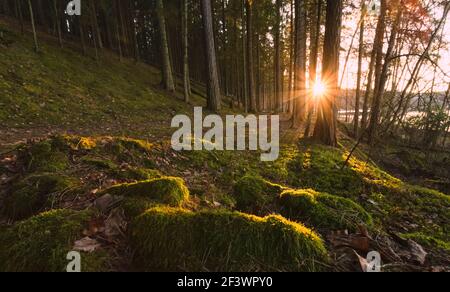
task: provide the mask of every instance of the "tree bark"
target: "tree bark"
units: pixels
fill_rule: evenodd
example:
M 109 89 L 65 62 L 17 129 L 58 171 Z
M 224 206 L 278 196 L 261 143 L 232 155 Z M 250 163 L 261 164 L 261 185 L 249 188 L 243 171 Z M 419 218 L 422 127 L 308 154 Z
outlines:
M 21 29 L 21 33 L 23 36 L 24 32 L 24 22 L 22 9 L 21 0 L 16 0 L 17 5 L 18 9 L 19 18 Z
M 55 13 L 55 25 L 57 29 L 58 38 L 59 44 L 61 48 L 63 47 L 62 36 L 61 27 L 61 23 L 59 15 L 58 10 L 57 0 L 53 0 L 53 5 Z
M 97 11 L 96 6 L 97 0 L 93 0 L 91 4 L 92 5 L 93 23 L 95 31 L 98 47 L 101 49 L 103 49 L 103 43 L 99 26 L 98 22 Z
M 39 50 L 37 35 L 36 29 L 34 15 L 31 0 L 28 0 L 28 4 L 29 8 L 31 22 L 33 34 L 34 42 L 34 46 L 35 52 L 38 52 Z
M 189 49 L 188 26 L 188 0 L 182 0 L 182 27 L 183 49 L 183 70 L 184 92 L 184 98 L 186 103 L 189 103 L 190 99 L 191 91 L 190 85 L 189 62 Z
M 355 102 L 354 126 L 354 136 L 355 138 L 359 137 L 359 131 L 360 109 L 361 90 L 362 82 L 362 65 L 364 54 L 364 41 L 365 23 L 365 19 L 367 11 L 366 5 L 364 0 L 361 12 L 362 13 L 360 23 L 359 49 L 358 52 L 358 63 L 357 82 Z
M 306 105 L 306 58 L 307 48 L 306 41 L 307 37 L 306 20 L 306 4 L 305 0 L 295 0 L 296 22 L 295 55 L 296 56 L 295 65 L 295 91 L 294 102 L 293 127 L 298 128 L 305 117 Z
M 276 15 L 274 29 L 274 43 L 275 49 L 274 66 L 275 84 L 274 82 L 275 88 L 275 99 L 276 109 L 278 112 L 282 112 L 282 89 L 283 85 L 282 76 L 282 58 L 281 35 L 281 16 L 282 0 L 276 0 Z
M 325 39 L 324 43 L 322 81 L 327 86 L 327 91 L 323 98 L 319 104 L 319 110 L 318 117 L 314 133 L 314 138 L 326 145 L 337 147 L 337 124 L 335 104 L 335 100 L 339 93 L 338 83 L 339 81 L 339 65 L 340 43 L 342 16 L 342 12 L 343 0 L 327 0 L 327 9 Z
M 161 47 L 162 66 L 163 84 L 164 89 L 170 92 L 175 92 L 175 86 L 171 64 L 170 57 L 166 25 L 164 10 L 163 0 L 157 0 L 157 14 L 159 27 Z
M 313 92 L 312 88 L 317 81 L 317 68 L 319 48 L 320 38 L 321 19 L 322 9 L 322 0 L 316 0 L 317 2 L 313 8 L 311 28 L 311 35 L 310 66 L 310 88 L 309 93 L 310 95 L 308 105 L 308 109 L 305 131 L 304 136 L 309 138 L 311 128 L 312 120 L 316 105 L 315 97 L 313 96 Z
M 221 104 L 220 87 L 219 82 L 215 47 L 213 25 L 212 13 L 211 0 L 202 0 L 202 15 L 204 28 L 205 42 L 206 47 L 205 49 L 207 57 L 207 84 L 208 106 L 209 109 L 216 112 L 221 109 Z
M 372 109 L 371 120 L 368 133 L 368 140 L 369 144 L 373 144 L 377 135 L 377 130 L 379 121 L 381 105 L 383 98 L 388 77 L 388 71 L 392 60 L 391 59 L 397 37 L 397 34 L 402 16 L 403 8 L 400 4 L 400 0 L 396 0 L 393 6 L 397 8 L 397 15 L 394 23 L 392 29 L 391 35 L 388 46 L 385 59 L 384 64 L 379 75 L 376 79 L 376 86 L 374 95 L 374 99 Z M 378 53 L 381 58 L 382 56 L 382 48 L 383 50 L 382 39 L 381 42 Z M 386 0 L 382 0 L 382 6 L 384 1 Z M 377 63 L 382 61 L 378 60 Z M 384 35 L 384 32 L 381 34 Z
M 256 98 L 254 69 L 253 44 L 253 0 L 246 0 L 247 22 L 247 51 L 246 49 L 247 55 L 247 75 L 248 87 L 249 109 L 250 112 L 256 112 L 257 110 Z

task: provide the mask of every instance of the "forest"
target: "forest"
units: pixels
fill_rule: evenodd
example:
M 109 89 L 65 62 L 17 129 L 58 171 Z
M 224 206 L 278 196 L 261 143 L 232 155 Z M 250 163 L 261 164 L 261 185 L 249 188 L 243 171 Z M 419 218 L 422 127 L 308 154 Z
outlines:
M 0 272 L 407 272 L 450 272 L 450 0 L 13 0 L 0 0 Z

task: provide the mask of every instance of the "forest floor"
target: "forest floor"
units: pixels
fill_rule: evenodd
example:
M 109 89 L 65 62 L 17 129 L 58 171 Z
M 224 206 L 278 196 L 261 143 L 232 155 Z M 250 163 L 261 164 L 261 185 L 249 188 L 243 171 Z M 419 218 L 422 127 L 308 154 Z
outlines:
M 193 115 L 193 106 L 206 104 L 202 97 L 194 95 L 191 104 L 184 104 L 179 93 L 170 96 L 159 89 L 160 73 L 153 67 L 126 59 L 122 62 L 111 52 L 103 51 L 95 61 L 93 51 L 84 57 L 76 45 L 67 42 L 62 50 L 53 37 L 41 32 L 39 36 L 41 49 L 37 54 L 33 52 L 31 34 L 22 36 L 7 19 L 0 20 L 0 244 L 9 248 L 0 250 L 0 271 L 65 271 L 67 252 L 73 250 L 82 252 L 85 271 L 175 270 L 180 271 L 361 271 L 367 264 L 365 255 L 374 250 L 381 254 L 385 271 L 450 271 L 450 240 L 449 153 L 426 153 L 389 143 L 374 150 L 362 145 L 346 166 L 344 161 L 355 142 L 341 126 L 339 148 L 329 148 L 302 138 L 302 130 L 284 129 L 280 159 L 271 163 L 261 163 L 259 153 L 220 151 L 176 152 L 170 148 L 171 120 L 175 114 Z

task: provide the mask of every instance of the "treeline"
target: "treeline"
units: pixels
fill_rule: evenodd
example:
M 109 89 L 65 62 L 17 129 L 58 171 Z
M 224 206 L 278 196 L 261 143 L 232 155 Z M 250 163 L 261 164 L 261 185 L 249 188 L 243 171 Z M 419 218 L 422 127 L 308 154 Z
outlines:
M 93 48 L 97 59 L 104 48 L 117 52 L 118 58 L 131 57 L 162 68 L 163 87 L 169 92 L 182 91 L 187 103 L 193 90 L 201 93 L 205 87 L 209 110 L 218 111 L 225 102 L 249 112 L 292 113 L 294 127 L 306 124 L 306 136 L 312 135 L 326 144 L 336 145 L 337 105 L 349 59 L 358 59 L 358 70 L 354 85 L 356 96 L 354 103 L 353 135 L 374 144 L 381 134 L 399 132 L 411 107 L 411 102 L 420 90 L 418 84 L 425 67 L 434 65 L 435 73 L 439 71 L 433 53 L 438 54 L 443 45 L 443 31 L 450 8 L 450 1 L 427 0 L 423 2 L 416 0 L 345 1 L 339 0 L 81 0 L 82 16 L 69 16 L 65 11 L 68 1 L 60 0 L 1 0 L 1 13 L 17 18 L 23 28 L 25 23 L 54 34 L 63 47 L 66 40 L 79 42 L 83 53 L 88 54 L 87 48 Z M 343 14 L 357 12 L 358 17 L 350 46 L 345 54 L 345 68 L 339 67 L 342 62 L 341 32 Z M 446 120 L 437 121 L 430 118 L 424 128 L 438 128 L 442 134 L 448 127 Z M 313 97 L 313 87 L 319 79 L 326 88 L 325 94 L 318 100 Z M 429 17 L 430 11 L 442 11 L 442 17 L 437 20 Z M 436 108 L 433 100 L 427 103 L 431 118 Z M 445 110 L 449 102 L 449 90 L 441 107 Z M 39 50 L 39 43 L 35 33 L 35 48 Z M 379 3 L 380 7 L 372 7 L 372 3 Z M 369 68 L 363 71 L 365 62 Z

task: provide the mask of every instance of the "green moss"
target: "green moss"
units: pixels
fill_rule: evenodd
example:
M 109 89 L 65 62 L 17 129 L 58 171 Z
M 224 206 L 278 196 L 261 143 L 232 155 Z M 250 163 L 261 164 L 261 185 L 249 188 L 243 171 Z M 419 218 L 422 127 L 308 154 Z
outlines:
M 343 165 L 344 161 L 342 152 L 337 149 L 314 145 L 307 149 L 289 164 L 290 171 L 294 174 L 291 178 L 290 184 L 298 188 L 310 188 L 322 192 L 332 193 L 340 196 L 351 197 L 357 197 L 364 192 L 364 183 L 362 179 L 356 172 L 349 168 L 341 169 Z
M 189 192 L 182 178 L 168 177 L 164 177 L 156 179 L 127 184 L 122 184 L 114 186 L 104 191 L 103 193 L 108 193 L 114 195 L 143 197 L 157 202 L 174 206 L 181 206 L 185 201 L 189 200 Z
M 141 168 L 130 168 L 122 170 L 115 169 L 114 173 L 117 178 L 129 180 L 134 180 L 138 181 L 149 180 L 159 178 L 163 177 L 162 176 L 162 175 L 159 171 L 151 169 Z
M 426 235 L 422 233 L 412 233 L 408 234 L 402 234 L 401 237 L 405 239 L 410 239 L 415 241 L 420 244 L 429 248 L 437 248 L 442 249 L 448 251 L 450 251 L 450 242 L 445 242 L 436 238 L 435 237 Z
M 360 205 L 348 199 L 314 191 L 309 189 L 303 190 L 288 190 L 283 192 L 280 196 L 280 204 L 282 207 L 282 214 L 293 220 L 304 222 L 317 228 L 338 229 L 348 229 L 355 230 L 358 224 L 372 225 L 372 218 Z
M 65 153 L 61 152 L 52 145 L 51 140 L 48 140 L 24 146 L 19 152 L 20 159 L 25 165 L 28 171 L 33 172 L 56 172 L 65 170 L 69 166 L 69 161 L 67 156 Z
M 86 156 L 81 159 L 82 162 L 88 165 L 89 165 L 102 169 L 113 170 L 118 168 L 118 167 L 113 161 L 105 159 L 94 157 Z
M 16 220 L 26 218 L 34 214 L 43 208 L 52 206 L 52 199 L 55 194 L 72 189 L 78 186 L 78 181 L 73 178 L 62 175 L 48 174 L 40 174 L 38 175 L 31 175 L 13 185 L 11 193 L 6 196 L 2 210 L 2 213 L 9 218 Z
M 123 146 L 125 148 L 129 150 L 136 150 L 144 152 L 150 152 L 152 149 L 153 145 L 150 143 L 146 141 L 135 139 L 122 137 L 120 138 L 116 138 L 115 141 L 119 144 Z
M 265 209 L 269 205 L 274 202 L 277 196 L 281 193 L 284 188 L 279 185 L 273 184 L 258 176 L 247 175 L 240 179 L 237 183 L 234 188 L 234 195 L 236 202 L 236 206 L 239 210 L 243 211 L 252 212 L 257 212 Z
M 146 211 L 147 210 L 155 206 L 157 204 L 153 201 L 142 197 L 129 197 L 125 198 L 121 205 L 124 211 L 125 215 L 129 218 L 134 218 L 140 215 Z
M 55 211 L 46 212 L 22 222 L 16 224 L 8 229 L 0 235 L 1 246 L 6 248 L 0 248 L 0 271 L 17 272 L 64 272 L 68 263 L 66 259 L 68 252 L 72 250 L 75 241 L 81 239 L 83 230 L 86 228 L 91 216 L 90 212 L 85 211 L 79 212 L 68 210 L 53 210 Z M 105 258 L 101 259 L 98 254 L 82 254 L 82 269 L 85 271 L 95 270 L 100 271 L 100 262 L 105 262 Z
M 317 271 L 324 268 L 320 263 L 325 263 L 328 259 L 326 250 L 322 241 L 314 232 L 299 224 L 291 222 L 279 216 L 270 216 L 263 218 L 235 212 L 222 211 L 204 212 L 196 213 L 181 209 L 157 207 L 149 210 L 134 220 L 130 228 L 131 244 L 136 254 L 134 260 L 138 267 L 148 271 L 256 271 Z

